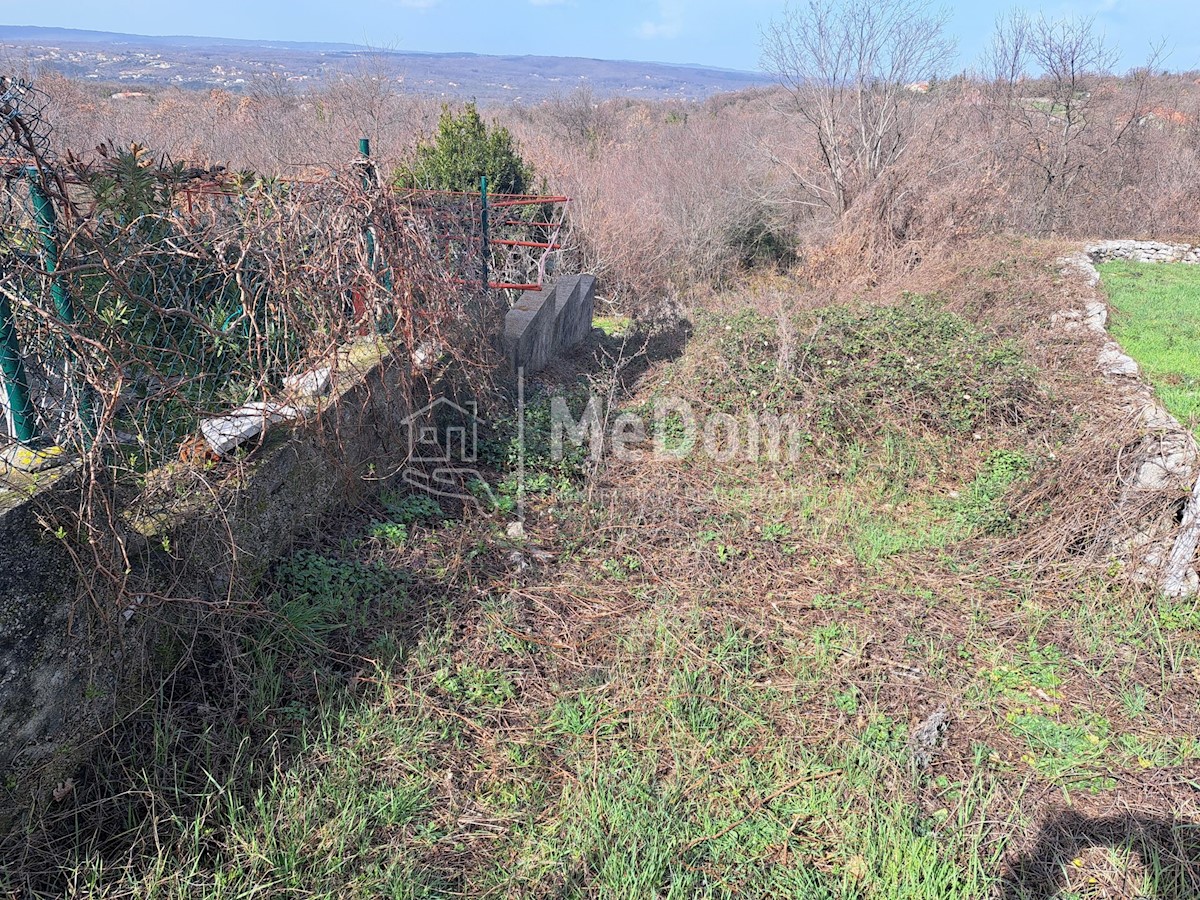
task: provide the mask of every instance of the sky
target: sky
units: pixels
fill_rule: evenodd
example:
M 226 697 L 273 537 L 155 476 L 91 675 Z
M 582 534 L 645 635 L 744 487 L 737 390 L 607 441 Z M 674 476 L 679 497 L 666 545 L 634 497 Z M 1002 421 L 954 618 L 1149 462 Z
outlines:
M 698 64 L 746 70 L 759 69 L 761 30 L 782 12 L 785 0 L 340 0 L 205 0 L 201 4 L 169 0 L 57 0 L 52 3 L 0 0 L 0 24 L 39 25 L 158 35 L 194 35 L 257 39 L 345 42 L 401 51 L 465 51 L 490 54 L 575 56 Z M 1037 14 L 1091 17 L 1121 51 L 1121 69 L 1144 63 L 1150 44 L 1166 37 L 1168 54 L 1163 66 L 1175 70 L 1200 69 L 1200 0 L 1060 0 L 1056 2 L 1015 4 L 1010 0 L 976 0 L 943 4 L 950 13 L 950 34 L 957 39 L 960 68 L 971 66 L 986 42 L 997 16 L 1018 6 Z

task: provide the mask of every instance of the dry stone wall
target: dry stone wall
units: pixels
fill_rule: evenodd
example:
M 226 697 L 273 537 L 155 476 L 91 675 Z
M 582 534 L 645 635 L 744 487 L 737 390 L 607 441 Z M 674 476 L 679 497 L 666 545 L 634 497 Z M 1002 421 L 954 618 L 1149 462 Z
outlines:
M 1112 240 L 1091 244 L 1061 261 L 1065 271 L 1085 279 L 1089 289 L 1081 309 L 1061 310 L 1053 319 L 1063 330 L 1092 335 L 1100 341 L 1096 367 L 1115 389 L 1119 402 L 1139 427 L 1142 437 L 1132 449 L 1121 470 L 1122 486 L 1116 518 L 1136 522 L 1133 528 L 1115 538 L 1110 552 L 1128 567 L 1136 580 L 1159 585 L 1170 596 L 1196 595 L 1200 585 L 1194 561 L 1200 538 L 1200 449 L 1194 435 L 1165 409 L 1141 374 L 1139 366 L 1107 333 L 1108 305 L 1102 292 L 1096 264 L 1116 258 L 1141 262 L 1200 264 L 1200 246 L 1129 240 Z M 1147 502 L 1164 492 L 1189 498 L 1179 522 L 1170 504 Z M 1165 510 L 1168 515 L 1143 515 L 1142 510 Z

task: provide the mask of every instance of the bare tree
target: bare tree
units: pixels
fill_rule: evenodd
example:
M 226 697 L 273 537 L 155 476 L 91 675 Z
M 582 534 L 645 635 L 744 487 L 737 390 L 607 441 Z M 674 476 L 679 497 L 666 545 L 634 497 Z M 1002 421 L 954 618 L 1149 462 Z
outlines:
M 922 104 L 918 100 L 952 57 L 953 45 L 944 35 L 946 13 L 932 10 L 927 0 L 898 0 L 884 4 L 875 0 L 808 0 L 803 4 L 787 7 L 782 17 L 768 26 L 763 37 L 763 67 L 775 75 L 790 92 L 795 109 L 813 130 L 821 164 L 821 176 L 803 185 L 840 217 L 852 206 L 855 197 L 904 156 L 910 144 Z
M 1150 75 L 1160 56 L 1161 48 L 1153 48 L 1146 68 L 1133 71 L 1123 91 L 1111 73 L 1119 56 L 1090 18 L 1050 20 L 1017 12 L 999 20 L 991 46 L 984 58 L 984 75 L 990 82 L 993 115 L 1004 151 L 1015 162 L 1022 163 L 1028 175 L 1041 229 L 1053 233 L 1061 230 L 1074 193 L 1081 189 L 1083 180 L 1099 171 L 1107 159 L 1138 138 Z
M 546 115 L 560 138 L 570 143 L 585 148 L 593 157 L 611 138 L 615 127 L 611 112 L 595 95 L 590 85 L 582 84 L 565 96 L 555 95 L 547 99 L 543 105 Z

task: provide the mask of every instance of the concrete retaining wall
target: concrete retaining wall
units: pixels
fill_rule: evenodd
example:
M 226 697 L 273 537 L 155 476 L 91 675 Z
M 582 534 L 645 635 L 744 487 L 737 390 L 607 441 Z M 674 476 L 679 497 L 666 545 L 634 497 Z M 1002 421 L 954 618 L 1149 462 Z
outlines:
M 529 375 L 543 368 L 558 354 L 574 346 L 590 333 L 594 308 L 595 278 L 592 274 L 560 278 L 547 284 L 541 292 L 525 292 L 505 317 L 503 340 L 511 371 L 515 373 L 522 368 Z
M 118 510 L 117 529 L 133 567 L 121 592 L 104 576 L 83 580 L 78 573 L 91 572 L 95 548 L 84 544 L 69 523 L 84 494 L 82 472 L 70 466 L 35 476 L 0 472 L 0 831 L 17 810 L 47 794 L 80 763 L 90 743 L 128 704 L 139 700 L 133 685 L 156 674 L 153 659 L 170 660 L 181 625 L 230 601 L 240 602 L 297 537 L 314 528 L 326 514 L 355 503 L 380 486 L 379 478 L 402 467 L 409 457 L 413 425 L 408 414 L 428 398 L 410 395 L 411 363 L 369 342 L 345 349 L 335 366 L 332 393 L 309 407 L 303 421 L 276 426 L 247 458 L 207 470 L 179 462 L 147 475 L 148 487 L 133 504 Z M 195 597 L 206 605 L 156 601 L 153 597 Z

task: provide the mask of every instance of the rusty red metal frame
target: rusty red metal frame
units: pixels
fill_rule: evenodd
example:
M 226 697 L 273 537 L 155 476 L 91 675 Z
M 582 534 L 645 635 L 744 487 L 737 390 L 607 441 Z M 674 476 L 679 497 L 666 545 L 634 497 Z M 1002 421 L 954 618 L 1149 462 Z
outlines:
M 200 198 L 236 198 L 240 192 L 229 176 L 215 175 L 206 180 L 199 178 L 180 183 L 174 193 L 186 206 L 187 216 L 196 215 L 195 201 Z M 520 247 L 550 251 L 562 250 L 563 245 L 554 240 L 563 222 L 526 222 L 512 218 L 500 220 L 497 224 L 510 227 L 521 226 L 554 230 L 547 241 L 534 241 L 499 238 L 489 238 L 488 245 Z M 498 193 L 489 195 L 488 202 L 491 208 L 497 209 L 569 203 L 571 198 L 563 195 L 527 195 Z M 479 195 L 472 192 L 384 188 L 398 202 L 425 197 L 452 197 L 478 201 Z M 541 291 L 540 279 L 544 276 L 544 256 L 538 267 L 539 283 L 489 282 L 489 289 Z M 20 171 L 29 165 L 29 160 L 12 157 L 0 158 L 0 173 Z M 309 178 L 277 178 L 277 184 L 319 186 L 323 181 Z M 85 181 L 65 168 L 60 172 L 63 185 L 82 186 Z M 442 234 L 440 238 L 469 244 L 474 238 Z M 474 284 L 471 280 L 454 278 L 452 284 Z M 431 209 L 434 216 L 440 213 L 435 209 Z

